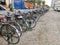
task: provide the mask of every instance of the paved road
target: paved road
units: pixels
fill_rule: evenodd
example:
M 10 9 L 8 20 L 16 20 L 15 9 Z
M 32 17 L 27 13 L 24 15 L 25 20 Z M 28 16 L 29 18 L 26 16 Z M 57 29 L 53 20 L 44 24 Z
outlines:
M 45 14 L 45 15 L 41 17 L 37 24 L 37 26 L 32 30 L 34 31 L 31 31 L 24 33 L 22 37 L 21 36 L 21 40 L 19 44 L 22 45 L 60 45 L 60 13 L 58 12 L 57 12 L 50 10 L 50 11 Z
M 48 12 L 40 18 L 35 28 L 31 31 L 26 32 L 22 35 L 20 43 L 16 45 L 60 45 L 60 12 L 56 12 L 51 10 Z M 2 41 L 0 43 L 2 45 L 4 45 Z M 1 40 L 1 39 L 0 38 L 0 40 Z

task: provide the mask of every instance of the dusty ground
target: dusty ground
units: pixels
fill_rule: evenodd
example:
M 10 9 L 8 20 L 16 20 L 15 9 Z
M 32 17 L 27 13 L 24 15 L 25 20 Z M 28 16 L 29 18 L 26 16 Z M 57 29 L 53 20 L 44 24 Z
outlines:
M 19 42 L 19 44 L 16 45 L 60 45 L 60 12 L 56 12 L 51 10 L 41 17 L 37 23 L 36 27 L 31 31 L 26 32 L 22 35 L 22 37 L 21 37 L 21 41 Z M 3 41 L 3 39 L 0 39 L 0 45 L 4 45 L 6 43 Z M 3 43 L 4 43 L 4 44 Z
M 19 45 L 60 45 L 60 13 L 58 12 L 56 12 L 51 10 L 43 16 L 41 17 L 36 26 L 33 30 L 34 31 L 31 31 L 24 33 L 22 37 L 21 36 L 21 40 L 19 44 L 17 45 L 21 44 Z

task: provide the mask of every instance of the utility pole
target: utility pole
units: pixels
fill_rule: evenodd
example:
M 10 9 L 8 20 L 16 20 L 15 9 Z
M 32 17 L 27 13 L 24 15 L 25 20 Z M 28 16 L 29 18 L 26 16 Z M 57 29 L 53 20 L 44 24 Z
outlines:
M 29 2 L 30 4 L 29 0 L 27 0 L 28 4 L 28 9 L 30 9 L 30 5 Z
M 34 8 L 35 6 L 35 0 L 34 1 Z
M 35 4 L 35 0 L 34 1 L 34 6 Z

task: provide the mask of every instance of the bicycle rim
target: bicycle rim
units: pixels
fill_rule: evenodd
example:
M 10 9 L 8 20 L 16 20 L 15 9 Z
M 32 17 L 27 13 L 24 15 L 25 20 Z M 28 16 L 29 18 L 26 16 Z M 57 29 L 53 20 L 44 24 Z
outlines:
M 30 27 L 30 28 L 34 28 L 36 25 L 36 21 L 34 19 L 30 18 L 31 19 L 27 19 L 25 20 L 29 23 Z
M 10 44 L 17 44 L 20 41 L 20 36 L 19 36 L 19 33 L 18 33 L 19 31 L 15 28 L 15 26 L 12 25 L 4 25 L 1 27 L 2 36 L 4 40 L 7 41 L 8 43 L 10 43 Z M 8 37 L 9 37 L 9 40 Z M 7 27 L 7 26 L 9 26 Z M 7 28 L 7 29 L 6 28 Z M 6 30 L 5 29 L 6 29 Z M 16 31 L 17 30 L 17 31 Z
M 22 28 L 22 32 L 25 32 L 27 29 L 28 31 L 26 23 L 22 20 L 20 20 L 18 21 Z
M 20 38 L 22 34 L 22 28 L 19 24 L 18 22 L 13 22 L 13 25 L 17 28 L 20 33 Z

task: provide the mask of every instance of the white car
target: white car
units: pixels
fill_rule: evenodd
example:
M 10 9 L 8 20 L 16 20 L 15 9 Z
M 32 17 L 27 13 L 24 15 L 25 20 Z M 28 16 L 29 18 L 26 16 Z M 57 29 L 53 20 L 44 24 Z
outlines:
M 0 6 L 0 14 L 6 14 L 7 13 L 7 9 L 1 5 Z
M 4 7 L 5 6 L 0 5 L 0 14 L 7 15 L 7 12 L 10 12 L 11 15 L 13 13 Z
M 60 11 L 60 4 L 59 6 L 55 6 L 54 9 L 54 10 L 59 11 Z
M 56 1 L 58 2 L 55 2 L 54 9 L 56 11 L 60 11 L 60 1 Z

